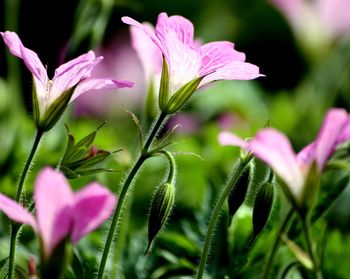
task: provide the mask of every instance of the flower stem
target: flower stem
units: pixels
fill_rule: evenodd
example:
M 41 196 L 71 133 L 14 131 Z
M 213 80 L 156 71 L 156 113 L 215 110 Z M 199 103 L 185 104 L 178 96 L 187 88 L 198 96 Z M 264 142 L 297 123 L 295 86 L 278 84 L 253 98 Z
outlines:
M 280 242 L 280 237 L 282 234 L 286 229 L 292 216 L 293 216 L 294 210 L 295 209 L 291 208 L 284 220 L 280 228 L 279 229 L 274 242 L 273 245 L 271 252 L 269 256 L 268 261 L 263 274 L 263 279 L 267 279 L 269 274 L 269 272 L 272 266 L 272 264 Z
M 16 202 L 20 202 L 22 194 L 24 184 L 26 176 L 30 167 L 37 149 L 43 134 L 42 130 L 37 130 L 36 139 L 35 137 L 34 143 L 26 163 L 21 175 L 17 190 L 16 197 Z M 10 249 L 9 256 L 9 262 L 8 279 L 12 279 L 13 278 L 15 262 L 16 244 L 17 237 L 21 226 L 16 223 L 12 222 L 11 229 Z
M 167 115 L 167 114 L 162 112 L 159 116 L 147 138 L 146 142 L 143 147 L 141 153 L 129 173 L 123 185 L 119 196 L 117 205 L 113 215 L 103 252 L 100 264 L 97 279 L 103 279 L 104 272 L 110 250 L 116 230 L 121 212 L 123 207 L 124 199 L 126 198 L 128 190 L 135 176 L 141 167 L 144 162 L 148 157 L 148 152 L 151 145 Z
M 198 279 L 202 278 L 205 268 L 212 239 L 215 227 L 223 205 L 229 194 L 244 170 L 248 165 L 252 157 L 249 156 L 244 159 L 240 160 L 234 169 L 233 174 L 231 178 L 228 182 L 220 196 L 218 201 L 214 208 L 212 215 L 210 219 L 203 249 L 200 259 L 200 263 L 196 278 Z
M 309 227 L 308 220 L 307 216 L 299 216 L 301 217 L 302 227 L 305 235 L 305 239 L 308 251 L 309 254 L 313 263 L 313 277 L 316 279 L 322 279 L 323 277 L 322 273 L 319 267 L 319 261 L 313 248 L 311 235 L 310 232 Z

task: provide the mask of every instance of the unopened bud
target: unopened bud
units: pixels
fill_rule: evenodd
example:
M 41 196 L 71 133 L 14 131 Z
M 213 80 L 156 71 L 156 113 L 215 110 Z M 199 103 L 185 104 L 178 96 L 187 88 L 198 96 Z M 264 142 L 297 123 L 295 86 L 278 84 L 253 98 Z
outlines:
M 250 179 L 250 167 L 248 164 L 243 170 L 240 176 L 233 187 L 228 197 L 229 221 L 227 226 L 230 226 L 233 217 L 236 212 L 243 203 L 245 199 Z
M 173 185 L 169 183 L 165 183 L 158 188 L 153 198 L 151 205 L 149 218 L 148 225 L 148 245 L 145 254 L 147 254 L 155 237 L 156 237 L 162 228 L 165 224 L 173 206 L 174 202 L 175 194 L 175 190 Z
M 270 216 L 273 203 L 274 199 L 274 186 L 272 182 L 266 180 L 260 187 L 256 196 L 254 204 L 253 213 L 253 235 L 252 239 L 253 241 L 264 228 L 267 223 Z

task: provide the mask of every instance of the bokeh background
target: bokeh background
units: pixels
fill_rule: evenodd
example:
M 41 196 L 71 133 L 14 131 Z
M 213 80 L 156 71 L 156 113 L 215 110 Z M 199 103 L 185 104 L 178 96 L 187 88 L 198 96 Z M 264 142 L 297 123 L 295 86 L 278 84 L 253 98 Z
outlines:
M 78 140 L 91 132 L 106 119 L 107 123 L 98 133 L 95 144 L 99 148 L 112 151 L 122 148 L 121 152 L 114 155 L 103 164 L 117 172 L 91 175 L 71 180 L 71 184 L 77 188 L 92 180 L 97 180 L 116 191 L 137 152 L 138 144 L 137 128 L 128 110 L 138 116 L 145 130 L 151 123 L 145 112 L 145 101 L 147 90 L 141 63 L 131 46 L 128 26 L 122 24 L 120 18 L 125 15 L 155 24 L 158 13 L 164 11 L 171 15 L 181 15 L 191 20 L 195 27 L 195 36 L 205 42 L 222 40 L 233 41 L 236 49 L 245 53 L 248 62 L 258 65 L 265 76 L 253 81 L 232 81 L 218 82 L 194 95 L 187 106 L 164 127 L 163 134 L 177 124 L 181 125 L 172 136 L 173 145 L 169 149 L 175 153 L 178 166 L 176 204 L 166 229 L 149 256 L 143 256 L 147 241 L 147 211 L 155 188 L 163 180 L 167 166 L 162 157 L 148 161 L 134 188 L 134 194 L 129 200 L 118 237 L 123 238 L 123 247 L 115 247 L 114 264 L 107 268 L 113 272 L 110 278 L 115 278 L 115 265 L 125 278 L 184 278 L 191 275 L 196 266 L 212 204 L 239 154 L 236 148 L 219 146 L 217 136 L 220 131 L 227 130 L 248 138 L 267 124 L 281 130 L 288 135 L 297 151 L 314 139 L 327 109 L 334 107 L 350 108 L 350 2 L 346 0 L 294 1 L 295 5 L 285 4 L 293 1 L 235 0 L 180 0 L 176 1 L 136 0 L 86 0 L 38 1 L 0 0 L 0 31 L 10 30 L 17 32 L 25 46 L 37 52 L 51 76 L 58 65 L 91 49 L 106 57 L 96 73 L 134 81 L 135 88 L 110 92 L 88 93 L 78 98 L 55 128 L 47 134 L 36 157 L 36 162 L 27 181 L 27 192 L 31 191 L 33 181 L 39 169 L 47 165 L 56 166 L 63 155 L 67 140 L 65 122 Z M 20 60 L 11 56 L 2 41 L 0 47 L 0 191 L 10 195 L 15 193 L 17 181 L 35 135 L 35 128 L 32 119 L 31 90 L 31 75 Z M 208 271 L 212 278 L 222 278 L 226 273 L 233 278 L 253 278 L 260 269 L 281 215 L 285 210 L 282 192 L 279 194 L 270 224 L 259 240 L 255 243 L 248 263 L 245 246 L 250 237 L 252 200 L 248 201 L 227 231 L 224 217 L 219 227 Z M 334 205 L 315 230 L 328 231 L 324 267 L 327 278 L 348 278 L 347 264 L 350 260 L 350 195 L 346 180 L 339 188 L 339 192 L 334 199 Z M 76 252 L 85 273 L 79 278 L 86 278 L 93 273 L 104 237 L 105 227 L 80 242 Z M 21 238 L 19 268 L 25 269 L 28 256 L 36 253 L 36 244 L 32 231 L 25 229 Z M 6 256 L 9 234 L 9 221 L 1 214 L 0 219 L 0 260 Z M 275 268 L 276 272 L 294 256 L 286 249 L 281 249 Z M 265 173 L 264 166 L 257 164 L 256 178 Z M 299 278 L 304 275 L 295 271 L 290 278 Z M 334 180 L 338 175 L 332 174 L 327 179 Z

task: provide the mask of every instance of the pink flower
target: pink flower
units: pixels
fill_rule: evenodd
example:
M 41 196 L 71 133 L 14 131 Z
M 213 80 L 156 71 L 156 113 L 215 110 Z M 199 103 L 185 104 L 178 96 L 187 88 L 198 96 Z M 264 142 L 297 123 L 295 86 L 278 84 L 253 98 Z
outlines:
M 145 24 L 142 24 L 129 17 L 123 17 L 122 21 L 127 24 L 137 27 L 147 35 L 159 49 L 166 60 L 169 70 L 169 79 L 170 95 L 174 94 L 178 89 L 187 83 L 198 78 L 202 79 L 197 88 L 214 81 L 219 80 L 248 80 L 256 78 L 260 76 L 258 67 L 245 62 L 245 57 L 244 53 L 236 51 L 233 43 L 224 41 L 208 43 L 200 46 L 194 40 L 194 28 L 191 22 L 185 18 L 180 16 L 169 16 L 165 13 L 161 13 L 158 17 L 157 23 L 154 30 Z
M 43 253 L 47 259 L 60 242 L 68 236 L 74 244 L 79 241 L 82 237 L 98 227 L 110 216 L 116 203 L 116 198 L 108 189 L 95 182 L 88 185 L 74 194 L 71 189 L 65 177 L 60 173 L 50 168 L 45 168 L 39 174 L 35 182 L 34 199 L 36 207 L 36 215 L 35 217 L 24 208 L 11 199 L 0 193 L 0 209 L 10 218 L 14 221 L 32 226 L 34 230 L 41 239 Z
M 296 201 L 299 202 L 303 199 L 305 187 L 313 165 L 316 164 L 316 172 L 318 176 L 320 175 L 330 157 L 333 153 L 337 145 L 350 140 L 350 116 L 344 109 L 331 109 L 327 114 L 317 137 L 315 141 L 308 145 L 297 154 L 293 150 L 288 138 L 276 130 L 271 128 L 263 129 L 249 142 L 245 142 L 236 136 L 226 132 L 220 133 L 219 138 L 220 143 L 224 145 L 231 145 L 240 146 L 251 152 L 256 156 L 268 164 L 281 179 L 285 184 Z
M 69 90 L 75 90 L 69 101 L 72 101 L 82 94 L 89 90 L 106 88 L 111 89 L 115 88 L 132 87 L 133 83 L 132 82 L 106 78 L 90 78 L 91 73 L 94 68 L 104 57 L 95 57 L 94 51 L 90 51 L 62 65 L 56 69 L 52 80 L 49 79 L 45 68 L 35 52 L 29 49 L 24 46 L 16 33 L 7 31 L 1 34 L 12 55 L 22 58 L 27 67 L 33 75 L 36 96 L 38 104 L 39 114 L 39 118 L 42 119 L 50 106 L 62 95 Z
M 346 36 L 350 34 L 350 18 L 349 14 L 350 4 L 349 0 L 316 0 L 312 1 L 304 0 L 270 0 L 284 14 L 298 33 L 304 33 L 305 37 L 310 35 L 316 38 L 318 36 L 329 38 L 336 38 L 340 36 Z

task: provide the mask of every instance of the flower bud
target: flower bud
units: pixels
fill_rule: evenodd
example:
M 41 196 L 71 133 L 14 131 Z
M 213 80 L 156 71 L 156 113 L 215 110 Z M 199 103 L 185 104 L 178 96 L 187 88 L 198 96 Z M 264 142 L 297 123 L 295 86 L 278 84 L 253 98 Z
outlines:
M 154 239 L 160 231 L 165 224 L 169 215 L 174 204 L 175 192 L 174 186 L 169 183 L 165 183 L 158 188 L 153 198 L 151 205 L 148 223 L 148 245 L 145 254 L 147 254 L 149 250 Z
M 243 170 L 240 176 L 233 187 L 228 197 L 229 220 L 228 225 L 229 227 L 230 225 L 233 217 L 236 212 L 243 203 L 245 199 L 250 179 L 250 167 L 248 164 Z
M 264 228 L 267 223 L 270 216 L 273 203 L 274 199 L 274 186 L 272 182 L 268 181 L 262 183 L 262 184 L 259 188 L 257 195 L 256 194 L 253 210 L 253 233 L 252 242 Z

